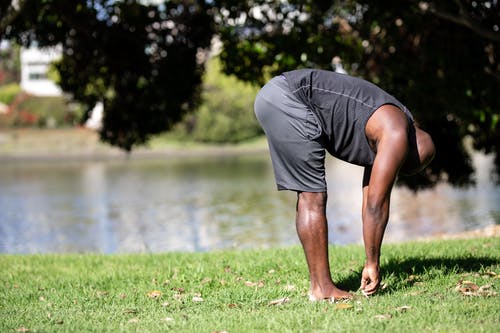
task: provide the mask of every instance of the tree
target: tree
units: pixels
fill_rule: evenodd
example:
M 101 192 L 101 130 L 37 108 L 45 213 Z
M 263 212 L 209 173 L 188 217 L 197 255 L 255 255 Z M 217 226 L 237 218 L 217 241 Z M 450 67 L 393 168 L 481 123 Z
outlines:
M 1 49 L 0 47 L 0 85 L 4 84 L 15 83 L 19 82 L 20 78 L 20 60 L 19 47 L 14 45 Z
M 104 140 L 128 150 L 146 141 L 149 135 L 168 129 L 199 101 L 201 77 L 203 70 L 202 51 L 209 47 L 211 37 L 217 32 L 224 44 L 221 59 L 224 71 L 248 82 L 262 84 L 272 76 L 287 70 L 303 67 L 330 69 L 332 57 L 339 56 L 349 73 L 372 81 L 393 94 L 410 108 L 422 126 L 432 134 L 438 150 L 436 160 L 419 176 L 403 180 L 412 187 L 430 186 L 444 179 L 459 186 L 473 181 L 473 169 L 470 155 L 464 144 L 464 137 L 470 137 L 474 148 L 495 155 L 496 172 L 500 177 L 500 100 L 497 95 L 500 90 L 499 30 L 500 6 L 498 0 L 480 1 L 455 0 L 451 1 L 404 1 L 346 0 L 329 1 L 321 0 L 252 0 L 246 1 L 224 0 L 179 0 L 165 1 L 158 6 L 142 4 L 139 0 L 17 0 L 1 4 L 0 34 L 4 37 L 15 39 L 22 45 L 28 45 L 35 41 L 41 46 L 59 44 L 63 45 L 64 55 L 57 67 L 60 73 L 62 88 L 91 108 L 99 99 L 105 103 L 104 125 L 101 135 Z
M 63 48 L 63 58 L 56 65 L 60 75 L 62 89 L 72 94 L 73 98 L 88 106 L 89 111 L 97 101 L 102 101 L 105 109 L 101 138 L 128 151 L 135 145 L 144 143 L 150 135 L 167 130 L 180 119 L 185 112 L 198 103 L 204 63 L 198 61 L 201 52 L 208 48 L 214 31 L 208 7 L 203 1 L 188 0 L 168 1 L 158 6 L 142 4 L 133 0 L 116 1 L 104 0 L 19 0 L 18 10 L 10 8 L 0 27 L 4 37 L 16 40 L 19 44 L 27 46 L 35 43 L 42 47 L 60 44 Z
M 262 84 L 271 76 L 287 70 L 303 67 L 330 68 L 332 56 L 340 56 L 351 75 L 363 77 L 376 83 L 394 95 L 410 108 L 422 126 L 432 134 L 437 147 L 437 159 L 419 176 L 401 180 L 413 188 L 432 185 L 444 179 L 455 185 L 469 184 L 473 179 L 473 168 L 470 155 L 464 144 L 464 137 L 471 137 L 474 147 L 487 153 L 494 153 L 498 176 L 500 173 L 500 100 L 497 95 L 500 90 L 499 33 L 500 4 L 496 1 L 384 1 L 383 6 L 377 1 L 327 1 L 256 1 L 241 3 L 237 1 L 215 1 L 218 8 L 218 26 L 224 46 L 222 55 L 224 70 L 246 80 Z

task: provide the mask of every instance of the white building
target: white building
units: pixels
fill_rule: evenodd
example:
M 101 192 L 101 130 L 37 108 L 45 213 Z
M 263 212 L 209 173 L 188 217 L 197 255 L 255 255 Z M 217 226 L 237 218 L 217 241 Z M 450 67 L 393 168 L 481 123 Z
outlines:
M 21 80 L 20 85 L 23 90 L 28 93 L 39 96 L 58 96 L 62 95 L 62 90 L 57 84 L 48 77 L 48 71 L 51 63 L 61 57 L 62 52 L 61 47 L 40 48 L 36 47 L 31 47 L 29 48 L 22 48 L 20 52 L 21 68 Z

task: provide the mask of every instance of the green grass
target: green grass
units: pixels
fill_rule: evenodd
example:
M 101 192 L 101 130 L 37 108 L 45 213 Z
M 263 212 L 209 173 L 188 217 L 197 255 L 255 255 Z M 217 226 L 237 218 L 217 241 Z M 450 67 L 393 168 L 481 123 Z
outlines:
M 307 298 L 308 281 L 304 257 L 300 248 L 200 253 L 180 253 L 125 255 L 0 255 L 0 332 L 30 331 L 35 332 L 316 332 L 498 332 L 500 325 L 500 300 L 495 290 L 498 286 L 500 271 L 500 238 L 481 239 L 384 245 L 382 265 L 385 288 L 374 297 L 366 298 L 359 296 L 348 303 L 309 302 Z M 331 247 L 331 260 L 334 279 L 342 286 L 351 290 L 357 290 L 363 261 L 363 251 L 361 246 Z M 464 287 L 468 281 L 482 288 L 468 296 L 455 287 L 461 280 Z M 279 305 L 269 304 L 286 296 L 289 300 Z M 147 295 L 153 291 L 162 292 L 156 299 Z
M 99 134 L 91 130 L 78 128 L 41 129 L 29 128 L 9 129 L 0 132 L 0 160 L 6 157 L 33 158 L 37 156 L 54 156 L 67 158 L 92 155 L 99 156 L 113 156 L 124 157 L 118 149 L 100 141 Z M 151 138 L 147 145 L 138 147 L 132 151 L 132 156 L 142 156 L 163 154 L 180 155 L 205 156 L 229 154 L 248 154 L 254 152 L 263 152 L 267 150 L 267 142 L 264 136 L 236 144 L 206 144 L 189 141 L 180 141 L 168 134 L 161 134 Z

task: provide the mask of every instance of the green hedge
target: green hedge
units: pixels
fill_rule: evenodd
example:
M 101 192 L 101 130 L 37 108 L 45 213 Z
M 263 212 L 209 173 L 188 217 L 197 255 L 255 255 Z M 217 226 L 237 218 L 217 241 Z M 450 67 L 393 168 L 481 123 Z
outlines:
M 77 125 L 82 115 L 83 110 L 80 108 L 69 108 L 67 101 L 64 97 L 43 97 L 28 95 L 18 90 L 18 94 L 14 94 L 14 96 L 7 99 L 5 104 L 10 104 L 18 95 L 18 102 L 13 105 L 11 111 L 7 114 L 0 114 L 0 127 L 7 128 L 18 127 L 57 128 Z M 4 90 L 14 91 L 14 88 Z M 6 96 L 9 94 L 6 93 L 0 96 Z
M 0 102 L 8 105 L 9 104 L 13 101 L 16 96 L 20 91 L 21 90 L 18 84 L 14 83 L 10 83 L 12 84 L 1 85 L 0 88 Z

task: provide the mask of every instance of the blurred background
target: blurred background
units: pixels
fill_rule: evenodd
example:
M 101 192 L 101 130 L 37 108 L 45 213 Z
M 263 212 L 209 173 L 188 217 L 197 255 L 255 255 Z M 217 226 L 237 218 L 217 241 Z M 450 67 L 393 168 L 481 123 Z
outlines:
M 273 76 L 295 68 L 311 67 L 346 73 L 370 80 L 396 97 L 411 110 L 420 126 L 433 136 L 437 149 L 436 160 L 418 176 L 399 179 L 392 198 L 391 217 L 385 239 L 399 241 L 457 234 L 481 229 L 497 235 L 500 222 L 500 59 L 500 4 L 496 1 L 303 1 L 265 0 L 245 1 L 77 0 L 9 0 L 0 3 L 0 253 L 209 251 L 215 249 L 284 246 L 298 244 L 294 223 L 296 194 L 276 191 L 266 141 L 253 113 L 253 102 L 258 89 Z M 329 239 L 332 244 L 361 243 L 361 169 L 330 158 L 326 161 L 329 190 Z

